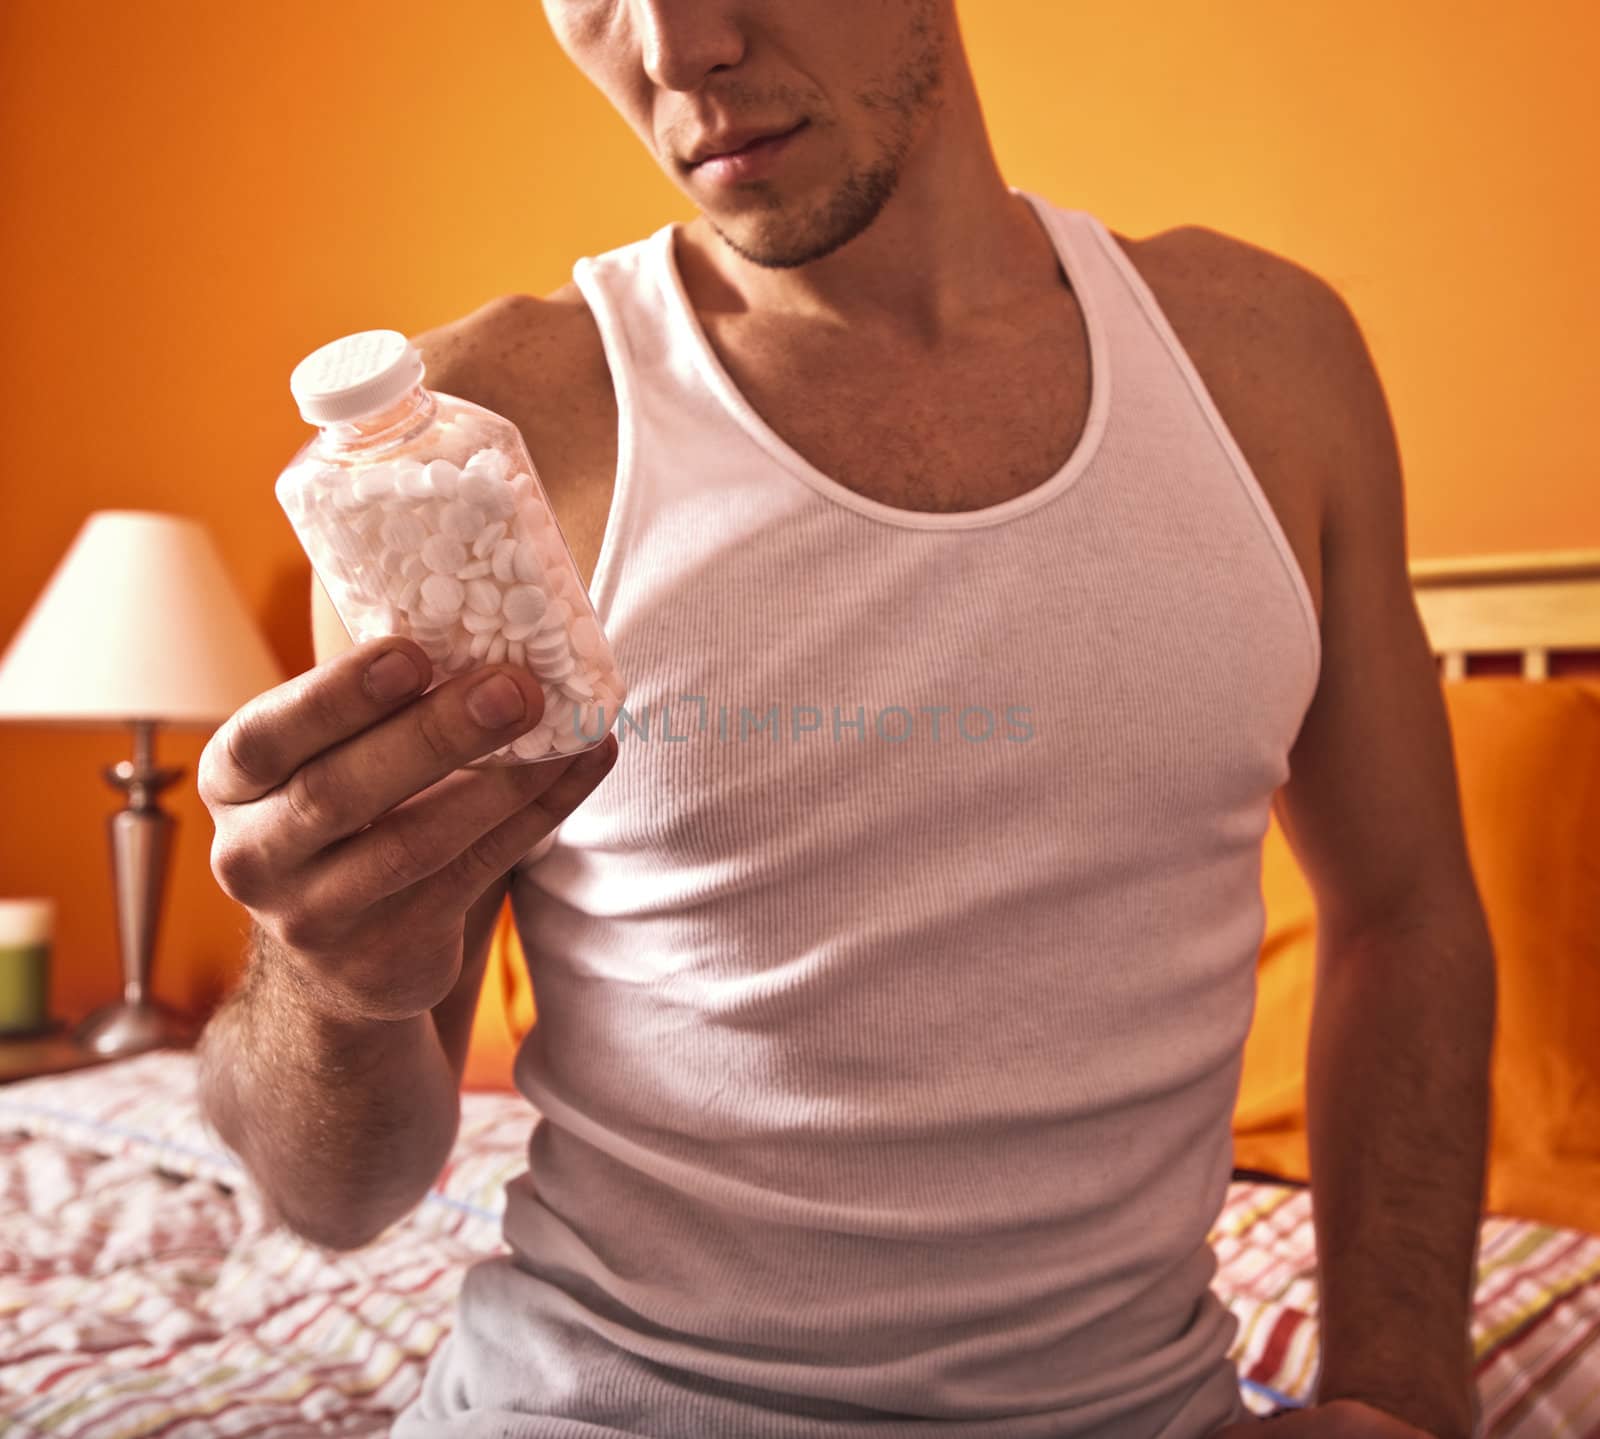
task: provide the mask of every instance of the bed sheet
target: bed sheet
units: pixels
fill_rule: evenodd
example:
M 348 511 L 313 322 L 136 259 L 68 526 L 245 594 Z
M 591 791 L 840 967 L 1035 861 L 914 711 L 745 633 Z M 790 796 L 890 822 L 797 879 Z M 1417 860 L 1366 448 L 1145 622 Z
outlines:
M 381 1434 L 418 1389 L 429 1355 L 448 1329 L 461 1277 L 473 1259 L 498 1250 L 504 1184 L 523 1169 L 534 1111 L 516 1094 L 468 1093 L 452 1161 L 417 1210 L 362 1251 L 326 1252 L 268 1225 L 250 1184 L 198 1115 L 192 1055 L 160 1053 L 0 1089 L 0 1433 L 20 1439 L 191 1439 Z M 1474 1324 L 1485 1439 L 1600 1439 L 1600 1237 L 1505 1217 L 1484 1220 Z M 1309 1190 L 1263 1182 L 1237 1181 L 1211 1233 L 1220 1265 L 1213 1285 L 1241 1320 L 1233 1351 L 1246 1404 L 1256 1413 L 1306 1403 L 1317 1360 L 1315 1253 Z

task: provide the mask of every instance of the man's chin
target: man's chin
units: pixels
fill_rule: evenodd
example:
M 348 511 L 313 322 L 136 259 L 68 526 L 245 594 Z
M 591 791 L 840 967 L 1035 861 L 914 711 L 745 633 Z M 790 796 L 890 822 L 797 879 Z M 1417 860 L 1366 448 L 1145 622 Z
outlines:
M 757 215 L 746 211 L 732 217 L 702 210 L 702 215 L 710 227 L 727 247 L 751 263 L 767 269 L 795 268 L 817 257 L 818 247 L 810 242 L 785 209 L 780 196 L 770 208 Z

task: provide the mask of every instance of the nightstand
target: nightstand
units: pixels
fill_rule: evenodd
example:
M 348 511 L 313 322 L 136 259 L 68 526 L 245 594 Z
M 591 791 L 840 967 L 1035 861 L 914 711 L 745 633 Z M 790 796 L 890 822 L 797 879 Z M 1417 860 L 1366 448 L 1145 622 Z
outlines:
M 59 1023 L 54 1029 L 14 1038 L 0 1035 L 0 1084 L 23 1079 L 64 1072 L 107 1062 L 109 1058 L 94 1053 L 76 1043 L 69 1028 Z

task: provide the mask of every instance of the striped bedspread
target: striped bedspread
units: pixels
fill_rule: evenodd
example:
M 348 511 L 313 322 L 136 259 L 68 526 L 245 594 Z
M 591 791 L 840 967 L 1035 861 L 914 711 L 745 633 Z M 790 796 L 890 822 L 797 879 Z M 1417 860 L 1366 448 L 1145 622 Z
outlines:
M 417 1210 L 361 1252 L 326 1253 L 267 1226 L 249 1185 L 198 1117 L 191 1055 L 152 1054 L 101 1068 L 0 1087 L 0 1435 L 121 1439 L 380 1434 L 417 1389 L 428 1357 L 449 1326 L 461 1274 L 473 1258 L 498 1248 L 502 1185 L 523 1169 L 533 1112 L 515 1095 L 468 1094 L 452 1163 Z M 1486 1439 L 1600 1439 L 1600 1236 L 1489 1217 L 1481 1245 L 1475 1327 Z M 1236 1181 L 1212 1233 L 1220 1268 L 1214 1284 L 1241 1320 L 1234 1351 L 1246 1402 L 1256 1413 L 1305 1402 L 1315 1369 L 1317 1337 L 1313 1226 L 1307 1190 Z

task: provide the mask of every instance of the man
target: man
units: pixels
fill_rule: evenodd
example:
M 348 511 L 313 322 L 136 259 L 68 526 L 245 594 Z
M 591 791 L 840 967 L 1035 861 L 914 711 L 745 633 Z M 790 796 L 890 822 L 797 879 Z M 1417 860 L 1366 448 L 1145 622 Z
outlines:
M 1194 226 L 1135 241 L 1003 183 L 989 146 L 951 0 L 545 0 L 553 32 L 701 214 L 575 267 L 573 284 L 542 300 L 515 295 L 419 338 L 433 388 L 477 400 L 519 423 L 629 683 L 626 742 L 556 766 L 458 771 L 538 720 L 537 685 L 506 667 L 454 678 L 419 700 L 427 660 L 406 640 L 363 644 L 248 705 L 217 733 L 201 762 L 218 878 L 256 917 L 251 969 L 204 1044 L 206 1108 L 289 1226 L 335 1248 L 361 1245 L 416 1204 L 449 1154 L 466 1043 L 495 914 L 511 894 L 540 1009 L 516 1076 L 541 1116 L 505 1214 L 509 1254 L 470 1270 L 455 1325 L 396 1436 L 1082 1436 L 1184 1439 L 1260 1432 L 1241 1402 L 1207 1236 L 1231 1176 L 1230 1122 L 1261 934 L 1259 844 L 1274 804 L 1315 889 L 1321 929 L 1309 1091 L 1324 1344 L 1314 1407 L 1263 1425 L 1282 1437 L 1468 1435 L 1475 1419 L 1468 1326 L 1485 1145 L 1493 960 L 1462 837 L 1446 717 L 1406 575 L 1401 474 L 1384 397 L 1354 319 L 1331 288 L 1291 262 Z

